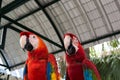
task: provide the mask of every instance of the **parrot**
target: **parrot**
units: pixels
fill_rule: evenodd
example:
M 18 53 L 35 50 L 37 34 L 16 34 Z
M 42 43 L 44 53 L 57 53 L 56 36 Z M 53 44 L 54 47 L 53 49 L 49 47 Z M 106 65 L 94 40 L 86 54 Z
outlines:
M 85 54 L 85 52 L 80 42 L 76 36 L 74 34 L 70 33 L 66 33 L 65 35 L 64 33 L 64 43 L 65 53 L 66 69 L 66 76 L 65 80 L 101 80 L 100 74 L 99 73 L 94 63 L 87 58 Z
M 57 62 L 55 56 L 51 53 L 49 53 L 47 47 L 42 39 L 37 35 L 31 32 L 23 31 L 21 32 L 20 33 L 20 45 L 23 50 L 27 52 L 27 58 L 25 62 L 25 65 L 23 73 L 23 80 L 60 80 L 60 77 L 58 69 Z

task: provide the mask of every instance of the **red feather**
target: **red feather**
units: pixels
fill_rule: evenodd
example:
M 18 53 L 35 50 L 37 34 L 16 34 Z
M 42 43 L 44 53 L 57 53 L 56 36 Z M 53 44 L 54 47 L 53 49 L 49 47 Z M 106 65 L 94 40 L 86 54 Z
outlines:
M 37 38 L 39 41 L 38 45 L 36 49 L 31 51 L 28 51 L 28 57 L 26 61 L 27 68 L 27 72 L 28 71 L 26 76 L 23 78 L 27 78 L 25 80 L 28 78 L 28 80 L 47 80 L 47 74 L 46 76 L 47 69 L 47 65 L 48 61 L 55 66 L 56 70 L 56 74 L 58 74 L 57 70 L 56 66 L 57 68 L 57 64 L 54 62 L 56 62 L 54 57 L 52 54 L 49 56 L 48 50 L 45 44 L 41 38 L 37 36 Z M 28 37 L 30 37 L 28 36 L 35 33 L 27 32 L 22 32 L 21 31 L 20 36 L 25 35 Z
M 20 38 L 22 35 L 26 35 L 28 37 L 30 37 L 28 36 L 34 33 L 28 32 L 21 32 L 20 34 Z
M 78 51 L 73 55 L 71 55 L 65 54 L 66 58 L 67 68 L 66 72 L 67 70 L 66 74 L 67 72 L 67 76 L 66 80 L 84 80 L 83 64 L 84 65 L 86 65 L 86 67 L 94 71 L 95 74 L 97 78 L 97 80 L 101 80 L 100 77 L 100 76 L 95 66 L 91 61 L 87 59 L 85 52 L 81 44 L 80 43 L 79 41 L 77 47 L 78 47 Z M 65 37 L 66 36 L 70 36 L 72 40 L 74 38 L 78 39 L 76 36 L 70 33 L 68 33 L 63 36 Z

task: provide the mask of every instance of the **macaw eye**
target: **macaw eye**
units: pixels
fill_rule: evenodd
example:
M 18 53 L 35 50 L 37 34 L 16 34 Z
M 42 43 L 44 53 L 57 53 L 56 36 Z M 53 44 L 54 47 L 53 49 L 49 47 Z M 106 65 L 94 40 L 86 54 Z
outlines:
M 35 36 L 32 37 L 35 38 Z

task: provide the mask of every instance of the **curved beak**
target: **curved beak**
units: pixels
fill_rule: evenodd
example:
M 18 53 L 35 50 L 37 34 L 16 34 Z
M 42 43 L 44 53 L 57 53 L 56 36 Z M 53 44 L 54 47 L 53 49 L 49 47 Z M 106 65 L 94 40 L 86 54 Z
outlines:
M 33 47 L 31 43 L 30 43 L 28 38 L 26 38 L 26 43 L 23 49 L 24 51 L 26 49 L 28 51 L 32 51 L 33 49 Z
M 66 50 L 68 54 L 68 55 L 72 55 L 75 54 L 76 51 L 75 48 L 72 43 L 72 40 L 70 40 L 70 45 L 69 45 L 67 50 Z

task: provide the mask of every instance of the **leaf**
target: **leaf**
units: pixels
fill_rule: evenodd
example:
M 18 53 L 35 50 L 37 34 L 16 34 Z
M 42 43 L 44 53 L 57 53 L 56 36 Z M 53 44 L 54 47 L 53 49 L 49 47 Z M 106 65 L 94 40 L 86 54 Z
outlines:
M 120 74 L 119 76 L 120 72 L 120 54 L 115 54 L 107 56 L 100 58 L 95 58 L 91 60 L 95 63 L 98 70 L 101 76 L 102 80 L 120 80 Z

